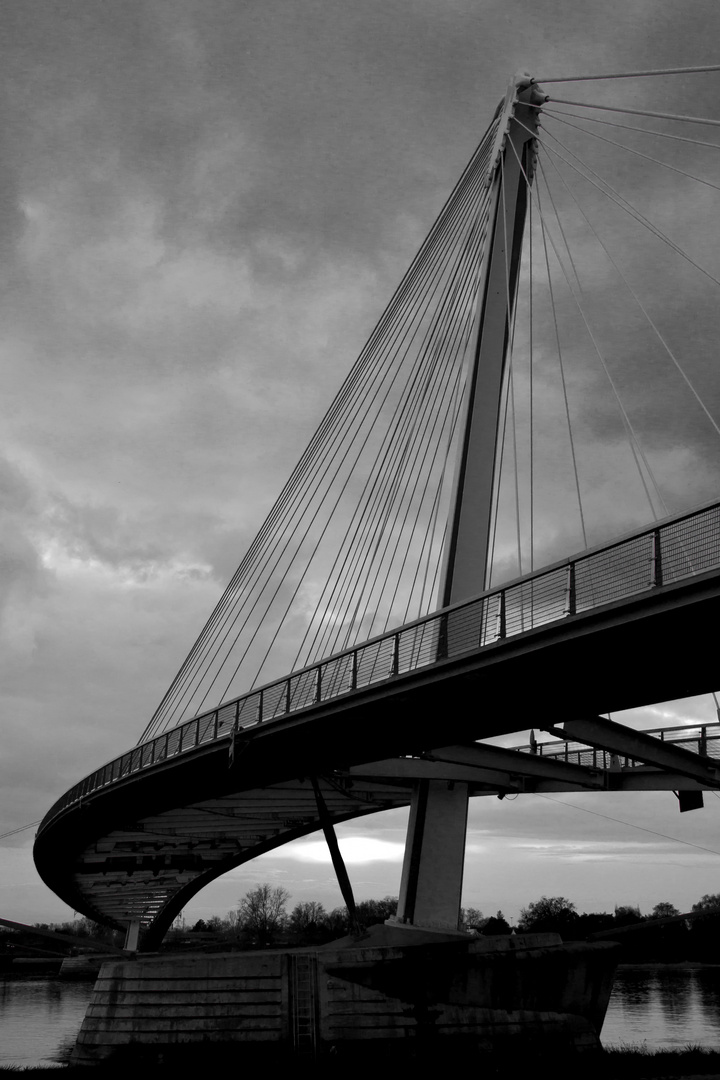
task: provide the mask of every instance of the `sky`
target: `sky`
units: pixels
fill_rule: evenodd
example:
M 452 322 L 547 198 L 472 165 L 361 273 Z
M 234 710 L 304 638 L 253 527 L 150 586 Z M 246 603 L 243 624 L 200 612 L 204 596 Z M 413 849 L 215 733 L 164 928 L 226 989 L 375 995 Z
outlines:
M 0 172 L 0 718 L 0 833 L 35 822 L 74 781 L 135 743 L 487 125 L 515 70 L 548 76 L 717 63 L 720 10 L 713 0 L 607 0 L 354 0 L 350 3 L 311 0 L 7 0 L 0 14 L 2 102 Z M 584 911 L 669 900 L 685 911 L 704 893 L 720 891 L 720 803 L 710 792 L 704 810 L 680 816 L 674 796 L 665 794 L 475 800 L 470 813 L 464 904 L 492 913 L 501 907 L 510 917 L 542 894 L 568 896 Z M 718 448 L 648 396 L 647 371 L 629 363 L 627 383 L 675 510 L 712 497 L 717 489 Z M 313 837 L 240 868 L 198 895 L 186 917 L 225 913 L 258 880 L 284 885 L 296 900 L 321 899 L 329 909 L 341 901 L 326 854 Z M 592 538 L 633 525 L 636 495 L 624 488 L 616 430 L 596 406 L 593 378 L 580 366 L 573 381 L 587 435 L 582 454 L 594 473 Z M 340 828 L 358 898 L 397 893 L 406 814 L 399 811 Z M 72 916 L 34 872 L 31 830 L 0 840 L 0 910 L 3 917 L 31 922 Z M 705 188 L 681 204 L 670 181 L 654 189 L 661 221 L 686 225 L 696 252 L 720 270 L 712 229 L 715 192 Z M 663 83 L 662 93 L 634 83 L 627 93 L 642 107 L 715 115 L 718 86 L 694 76 Z M 625 721 L 643 728 L 717 719 L 711 697 L 638 709 Z M 583 546 L 547 479 L 553 551 Z M 687 337 L 686 295 L 707 285 L 661 292 L 659 301 Z M 580 83 L 558 96 L 620 100 L 620 89 Z M 531 694 L 507 701 L 523 732 L 533 703 Z M 698 344 L 699 376 L 712 396 L 709 354 Z M 639 245 L 637 265 L 654 277 L 654 256 Z M 716 322 L 695 319 L 692 333 L 712 336 Z M 631 189 L 641 173 L 626 167 Z

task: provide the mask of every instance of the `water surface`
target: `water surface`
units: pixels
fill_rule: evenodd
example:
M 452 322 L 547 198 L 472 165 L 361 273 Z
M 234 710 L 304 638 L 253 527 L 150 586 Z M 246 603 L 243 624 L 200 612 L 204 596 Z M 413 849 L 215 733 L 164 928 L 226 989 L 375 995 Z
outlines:
M 603 1045 L 638 1045 L 653 1049 L 677 1049 L 691 1044 L 720 1050 L 720 967 L 694 969 L 625 967 L 618 971 L 602 1035 Z M 25 1066 L 54 1065 L 75 1042 L 92 990 L 92 983 L 61 980 L 52 976 L 0 976 L 0 1064 Z
M 653 1049 L 679 1049 L 691 1044 L 720 1050 L 720 967 L 692 968 L 659 967 L 654 969 L 628 966 L 620 969 L 617 974 L 602 1034 L 603 1045 L 638 1045 Z
M 0 975 L 0 1065 L 13 1064 L 26 1067 L 57 1064 L 62 1051 L 75 1042 L 93 987 L 93 982 L 61 980 L 54 976 Z

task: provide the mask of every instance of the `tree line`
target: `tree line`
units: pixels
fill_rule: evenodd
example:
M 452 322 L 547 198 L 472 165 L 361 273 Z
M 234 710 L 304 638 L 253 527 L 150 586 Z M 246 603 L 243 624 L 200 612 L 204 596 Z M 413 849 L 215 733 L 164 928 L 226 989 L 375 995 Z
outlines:
M 720 963 L 720 894 L 706 894 L 692 908 L 693 919 L 676 919 L 682 913 L 668 901 L 658 902 L 649 914 L 643 915 L 637 906 L 620 904 L 611 912 L 578 913 L 574 903 L 564 897 L 542 897 L 523 908 L 515 926 L 500 911 L 489 917 L 473 906 L 461 909 L 461 927 L 471 934 L 483 936 L 556 932 L 566 941 L 585 940 L 595 935 L 616 930 L 624 946 L 626 960 L 675 962 L 693 959 Z M 248 891 L 225 919 L 214 917 L 185 928 L 186 935 L 207 934 L 237 941 L 247 948 L 286 944 L 290 946 L 319 945 L 351 933 L 354 928 L 348 909 L 343 907 L 328 911 L 317 901 L 300 902 L 290 909 L 290 895 L 286 889 L 263 883 Z M 361 928 L 383 922 L 397 911 L 397 897 L 387 896 L 379 900 L 366 900 L 356 905 L 356 916 Z
M 500 911 L 488 917 L 475 907 L 461 909 L 461 927 L 471 934 L 483 936 L 556 932 L 566 941 L 581 940 L 616 930 L 625 948 L 624 960 L 676 962 L 690 960 L 720 963 L 720 894 L 706 894 L 692 908 L 693 919 L 678 919 L 680 911 L 668 901 L 658 902 L 649 914 L 643 915 L 635 905 L 616 906 L 613 912 L 578 913 L 575 904 L 564 897 L 542 897 L 522 909 L 515 926 Z M 319 946 L 362 929 L 383 922 L 397 911 L 397 897 L 389 896 L 357 903 L 354 922 L 346 906 L 327 911 L 322 903 L 313 900 L 298 902 L 290 909 L 291 894 L 285 888 L 262 883 L 249 890 L 226 915 L 200 919 L 190 926 L 180 917 L 166 937 L 167 946 L 176 945 L 251 949 L 272 946 Z M 72 922 L 35 924 L 40 928 L 122 945 L 121 934 L 87 918 Z

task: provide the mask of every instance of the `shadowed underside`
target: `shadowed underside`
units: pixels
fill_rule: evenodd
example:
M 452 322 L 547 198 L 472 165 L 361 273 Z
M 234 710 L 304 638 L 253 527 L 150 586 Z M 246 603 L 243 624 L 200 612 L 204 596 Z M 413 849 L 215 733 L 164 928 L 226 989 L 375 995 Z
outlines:
M 720 615 L 720 569 L 651 590 L 629 601 L 607 605 L 379 683 L 194 748 L 121 779 L 60 810 L 52 809 L 40 827 L 35 848 L 36 865 L 45 882 L 76 910 L 119 926 L 139 918 L 148 929 L 146 948 L 156 944 L 179 911 L 198 890 L 225 871 L 320 827 L 311 778 L 317 776 L 331 819 L 336 822 L 408 804 L 416 779 L 469 780 L 471 794 L 535 791 L 714 787 L 716 783 L 713 764 L 695 754 L 696 774 L 686 763 L 667 761 L 660 767 L 591 768 L 480 746 L 474 741 L 534 726 L 547 729 L 575 719 L 710 691 L 715 679 L 714 628 Z

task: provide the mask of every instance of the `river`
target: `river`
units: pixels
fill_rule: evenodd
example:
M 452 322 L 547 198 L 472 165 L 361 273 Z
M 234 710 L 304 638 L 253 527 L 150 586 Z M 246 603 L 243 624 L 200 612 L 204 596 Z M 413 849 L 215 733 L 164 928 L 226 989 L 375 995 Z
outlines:
M 720 1049 L 720 967 L 694 968 L 648 968 L 627 966 L 618 971 L 602 1035 L 603 1045 L 640 1045 L 649 1048 L 682 1048 L 690 1044 Z M 0 975 L 0 1065 L 38 1066 L 55 1064 L 74 1042 L 92 991 L 92 983 L 61 980 L 55 977 Z
M 655 1049 L 663 1048 L 676 1049 L 692 1045 L 720 1049 L 720 967 L 697 968 L 624 966 L 618 970 L 602 1034 L 603 1045 L 637 1045 Z

